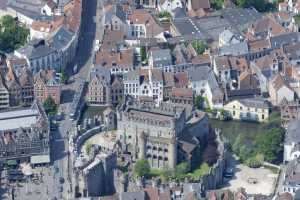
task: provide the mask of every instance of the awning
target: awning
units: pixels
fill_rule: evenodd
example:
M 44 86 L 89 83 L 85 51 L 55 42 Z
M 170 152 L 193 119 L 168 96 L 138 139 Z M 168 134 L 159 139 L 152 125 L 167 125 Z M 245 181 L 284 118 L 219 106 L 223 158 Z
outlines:
M 14 166 L 18 165 L 17 161 L 15 160 L 7 160 L 6 164 L 10 166 Z
M 30 163 L 33 164 L 41 164 L 50 163 L 50 156 L 48 155 L 40 155 L 38 156 L 31 156 L 31 158 Z

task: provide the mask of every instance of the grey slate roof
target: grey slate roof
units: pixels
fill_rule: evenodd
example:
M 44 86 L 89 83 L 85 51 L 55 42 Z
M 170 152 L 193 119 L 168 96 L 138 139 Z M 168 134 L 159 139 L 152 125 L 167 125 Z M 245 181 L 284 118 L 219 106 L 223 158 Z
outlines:
M 60 50 L 67 46 L 72 39 L 74 35 L 74 33 L 69 30 L 64 26 L 63 26 L 59 28 L 57 32 L 53 35 L 49 41 L 49 44 L 54 48 L 58 50 Z
M 155 49 L 157 50 L 153 50 L 151 51 L 152 55 L 154 61 L 161 60 L 159 61 L 165 60 L 169 60 L 173 59 L 171 57 L 171 53 L 170 49 Z
M 224 46 L 219 49 L 219 55 L 223 56 L 224 55 L 230 55 L 237 56 L 247 54 L 249 50 L 248 51 L 248 46 L 247 42 L 240 42 L 242 43 L 238 43 Z
M 130 81 L 134 80 L 138 81 L 139 79 L 139 69 L 135 69 L 137 70 L 129 71 L 129 72 L 124 74 L 123 76 L 123 80 L 126 81 Z
M 239 102 L 248 107 L 252 107 L 257 108 L 267 109 L 271 107 L 270 106 L 268 102 L 263 99 L 257 98 L 250 98 L 248 99 L 244 99 L 238 100 Z
M 296 32 L 292 32 L 288 33 L 284 33 L 276 36 L 274 36 L 270 38 L 271 46 L 273 48 L 279 48 L 284 45 L 286 44 L 290 44 L 300 42 L 300 33 Z
M 45 2 L 40 0 L 11 0 L 7 2 L 7 7 L 12 9 L 19 13 L 20 13 L 30 18 L 35 20 L 42 19 L 51 19 L 51 17 L 43 15 L 42 14 L 40 10 L 45 4 Z
M 111 22 L 113 16 L 117 16 L 119 19 L 125 23 L 126 21 L 126 14 L 123 9 L 121 5 L 119 4 L 113 5 L 113 8 L 109 11 L 105 13 L 105 24 Z
M 289 143 L 293 142 L 298 143 L 300 142 L 300 120 L 293 120 L 295 121 L 291 121 L 288 125 L 286 133 L 285 142 L 285 143 Z
M 46 56 L 50 54 L 56 50 L 44 41 L 46 40 L 31 40 L 26 46 L 19 48 L 21 49 L 15 50 L 21 54 L 26 55 L 27 58 L 32 59 Z
M 192 82 L 197 81 L 207 80 L 208 78 L 209 73 L 213 73 L 211 68 L 207 66 L 202 66 L 200 67 L 191 68 L 187 69 L 187 70 L 189 78 Z
M 299 159 L 295 159 L 293 160 L 287 164 L 285 172 L 285 179 L 283 185 L 290 186 L 298 186 L 300 183 L 300 161 Z
M 186 13 L 184 9 L 182 8 L 176 7 L 173 11 L 172 9 L 173 18 L 182 18 L 186 17 Z
M 222 16 L 234 26 L 240 30 L 241 31 L 246 28 L 249 24 L 254 22 L 262 18 L 262 14 L 252 8 L 228 8 L 222 10 Z
M 145 197 L 145 192 L 141 191 L 139 192 L 124 192 L 120 194 L 120 200 L 145 200 L 146 196 Z
M 110 70 L 107 68 L 100 66 L 96 66 L 98 65 L 95 66 L 91 69 L 90 76 L 91 81 L 95 76 L 100 76 L 104 77 L 107 82 L 109 83 L 111 79 L 111 77 Z

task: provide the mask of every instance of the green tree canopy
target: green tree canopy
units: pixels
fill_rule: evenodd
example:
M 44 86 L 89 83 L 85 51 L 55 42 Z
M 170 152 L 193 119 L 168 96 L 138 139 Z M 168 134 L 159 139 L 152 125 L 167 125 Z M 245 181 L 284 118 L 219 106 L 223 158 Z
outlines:
M 64 69 L 61 73 L 60 78 L 62 83 L 67 84 L 69 77 L 66 71 Z
M 206 43 L 200 40 L 196 40 L 191 43 L 193 47 L 196 51 L 198 55 L 199 55 L 203 54 L 205 50 L 207 47 Z
M 57 110 L 57 106 L 54 100 L 51 96 L 48 96 L 46 100 L 45 100 L 43 104 L 45 111 L 47 114 L 48 115 L 52 116 L 56 114 Z
M 240 7 L 246 8 L 250 7 L 254 7 L 257 10 L 261 12 L 264 12 L 272 10 L 277 5 L 275 4 L 270 3 L 266 0 L 236 0 L 236 4 Z
M 256 140 L 257 145 L 259 154 L 260 153 L 263 154 L 266 161 L 273 162 L 278 158 L 278 154 L 282 151 L 282 146 L 281 144 L 283 140 L 283 131 L 279 128 L 274 128 L 272 129 L 271 129 L 267 132 L 258 136 L 258 137 Z
M 203 97 L 199 95 L 195 97 L 194 103 L 197 109 L 201 110 L 204 109 L 204 104 L 205 100 L 204 97 Z
M 29 35 L 29 31 L 24 25 L 20 25 L 14 18 L 8 15 L 6 15 L 0 18 L 0 50 L 6 52 L 10 52 L 20 47 L 26 43 L 28 35 Z
M 211 5 L 212 8 L 217 10 L 222 9 L 224 2 L 224 0 L 212 0 L 210 1 Z
M 137 160 L 134 166 L 134 168 L 133 172 L 136 177 L 147 177 L 149 175 L 150 171 L 150 166 L 148 160 L 144 159 L 139 159 L 141 160 Z
M 189 166 L 187 162 L 183 162 L 179 164 L 175 167 L 175 177 L 176 179 L 180 179 L 184 178 L 189 171 Z

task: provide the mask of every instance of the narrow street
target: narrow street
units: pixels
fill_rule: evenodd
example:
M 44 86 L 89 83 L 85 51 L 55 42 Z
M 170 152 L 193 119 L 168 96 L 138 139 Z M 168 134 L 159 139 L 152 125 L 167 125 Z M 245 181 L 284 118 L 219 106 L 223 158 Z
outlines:
M 78 73 L 69 77 L 69 84 L 63 85 L 62 89 L 61 104 L 59 109 L 64 115 L 63 119 L 59 123 L 58 131 L 53 132 L 52 151 L 52 155 L 54 171 L 58 168 L 58 172 L 54 176 L 54 189 L 53 198 L 62 199 L 60 198 L 68 199 L 72 198 L 71 194 L 72 186 L 72 169 L 71 162 L 68 155 L 69 144 L 68 143 L 68 134 L 75 125 L 69 118 L 70 108 L 71 103 L 78 84 L 78 80 L 82 78 L 87 80 L 93 60 L 94 55 L 93 48 L 94 41 L 96 37 L 96 33 L 101 34 L 103 33 L 102 26 L 99 19 L 102 17 L 102 2 L 95 0 L 83 0 L 82 11 L 81 29 L 79 37 L 77 52 L 75 57 L 74 64 L 67 69 L 68 74 L 72 74 L 73 66 L 77 65 L 78 69 Z M 62 176 L 64 180 L 62 196 L 60 193 L 61 188 L 59 180 Z M 97 39 L 102 37 L 100 34 Z

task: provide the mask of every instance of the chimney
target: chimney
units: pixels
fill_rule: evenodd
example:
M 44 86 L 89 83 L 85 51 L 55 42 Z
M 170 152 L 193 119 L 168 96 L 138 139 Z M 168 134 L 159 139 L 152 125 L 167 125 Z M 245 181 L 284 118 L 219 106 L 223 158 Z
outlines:
M 119 55 L 119 60 L 122 60 L 122 52 L 120 50 Z

